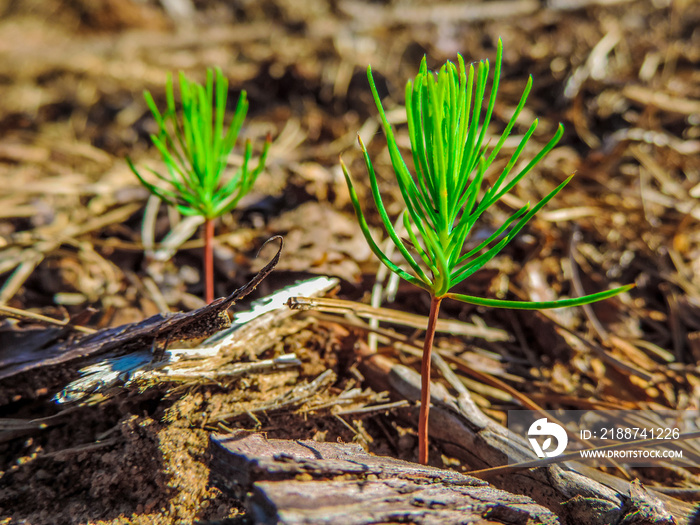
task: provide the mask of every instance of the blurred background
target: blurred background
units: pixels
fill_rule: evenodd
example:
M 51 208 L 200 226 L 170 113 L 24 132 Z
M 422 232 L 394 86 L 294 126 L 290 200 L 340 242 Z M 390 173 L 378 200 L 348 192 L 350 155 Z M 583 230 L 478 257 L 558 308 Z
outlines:
M 242 89 L 247 90 L 251 109 L 242 134 L 259 148 L 268 131 L 274 140 L 266 171 L 235 217 L 219 222 L 217 247 L 218 295 L 225 295 L 251 264 L 247 257 L 268 233 L 287 233 L 290 250 L 279 269 L 335 274 L 355 283 L 376 265 L 356 229 L 338 163 L 340 153 L 360 183 L 366 176 L 355 145 L 358 132 L 368 144 L 389 194 L 393 179 L 365 74 L 369 63 L 403 145 L 407 143 L 402 105 L 404 86 L 425 54 L 432 69 L 461 53 L 467 62 L 494 57 L 497 38 L 504 39 L 504 65 L 492 131 L 502 130 L 531 74 L 535 85 L 510 147 L 537 116 L 541 119 L 530 151 L 547 141 L 561 121 L 567 134 L 532 177 L 518 188 L 508 206 L 539 198 L 574 171 L 579 175 L 549 208 L 567 210 L 544 218 L 568 228 L 574 218 L 593 243 L 609 242 L 597 264 L 616 281 L 632 282 L 639 276 L 628 268 L 639 255 L 654 259 L 654 273 L 679 271 L 697 300 L 700 246 L 697 233 L 699 185 L 698 76 L 700 7 L 693 1 L 510 0 L 481 2 L 339 1 L 77 0 L 7 0 L 0 3 L 0 212 L 1 216 L 0 301 L 26 307 L 124 304 L 124 291 L 147 309 L 193 306 L 200 294 L 198 251 L 179 252 L 178 268 L 162 268 L 173 252 L 154 254 L 155 246 L 180 219 L 161 211 L 153 230 L 142 237 L 143 210 L 135 207 L 148 197 L 124 162 L 126 155 L 145 167 L 159 167 L 158 155 L 147 135 L 157 130 L 141 94 L 149 89 L 162 108 L 166 75 L 180 70 L 203 82 L 206 67 L 220 66 L 230 81 L 230 109 Z M 146 268 L 157 281 L 155 287 L 139 282 Z M 283 215 L 307 202 L 316 203 L 289 217 Z M 547 235 L 567 237 L 550 227 Z M 392 214 L 401 212 L 389 199 Z

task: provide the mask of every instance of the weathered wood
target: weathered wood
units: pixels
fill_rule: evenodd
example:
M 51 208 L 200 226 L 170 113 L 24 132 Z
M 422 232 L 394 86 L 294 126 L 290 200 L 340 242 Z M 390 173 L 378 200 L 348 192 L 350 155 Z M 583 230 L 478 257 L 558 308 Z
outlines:
M 557 523 L 553 514 L 549 513 L 526 497 L 513 495 L 490 487 L 469 487 L 450 485 L 416 483 L 405 479 L 392 478 L 374 481 L 308 481 L 262 482 L 256 483 L 249 504 L 250 512 L 258 524 L 329 524 L 360 525 L 382 523 L 449 524 L 482 523 L 523 524 Z
M 124 355 L 112 352 L 100 356 L 95 362 L 80 369 L 80 377 L 67 385 L 54 397 L 59 403 L 96 402 L 123 391 L 124 387 L 141 391 L 161 385 L 167 389 L 193 382 L 200 384 L 226 382 L 240 376 L 269 372 L 299 365 L 301 361 L 293 354 L 287 354 L 268 359 L 260 359 L 264 353 L 290 333 L 296 333 L 310 321 L 292 321 L 295 312 L 284 306 L 288 296 L 302 290 L 309 294 L 324 293 L 337 284 L 337 280 L 317 277 L 281 289 L 252 303 L 250 310 L 237 312 L 230 328 L 220 331 L 194 347 L 180 348 L 176 345 L 170 345 L 162 360 L 154 364 L 151 349 L 147 347 Z M 330 386 L 326 381 L 334 382 L 333 378 L 323 379 L 320 376 L 310 383 L 298 382 L 288 395 L 263 400 L 255 406 L 237 407 L 228 412 L 209 413 L 206 418 L 210 423 L 223 422 L 240 414 L 279 409 L 304 403 L 319 390 Z M 372 402 L 380 402 L 381 396 L 375 395 Z
M 230 435 L 213 434 L 210 443 L 212 482 L 225 491 L 238 497 L 245 495 L 246 505 L 256 524 L 336 524 L 362 525 L 372 523 L 452 524 L 468 523 L 556 524 L 558 520 L 554 514 L 525 496 L 511 494 L 494 488 L 483 481 L 459 473 L 369 454 L 356 444 L 321 443 L 313 441 L 268 440 L 261 435 L 240 431 Z
M 495 485 L 506 491 L 531 497 L 539 504 L 556 512 L 565 524 L 607 525 L 611 523 L 646 523 L 656 525 L 673 525 L 687 523 L 687 517 L 692 511 L 691 505 L 661 494 L 655 494 L 638 484 L 633 484 L 618 478 L 613 478 L 574 462 L 561 465 L 552 464 L 536 468 L 519 470 L 487 478 Z M 506 465 L 509 458 L 524 462 L 537 459 L 523 437 L 515 435 L 506 428 L 487 418 L 468 397 L 454 398 L 441 383 L 433 383 L 430 420 L 431 438 L 441 441 L 441 448 L 450 455 L 460 459 L 475 470 Z M 412 369 L 396 363 L 381 355 L 367 356 L 363 363 L 362 373 L 369 379 L 385 378 L 391 390 L 405 399 L 420 400 L 420 375 Z M 417 410 L 406 413 L 412 421 L 417 421 Z
M 279 261 L 282 248 L 282 237 L 276 236 L 271 239 L 280 240 L 280 246 L 275 256 L 245 285 L 224 298 L 220 298 L 201 308 L 190 312 L 180 312 L 166 315 L 158 314 L 140 322 L 127 324 L 117 327 L 105 329 L 89 335 L 63 341 L 59 338 L 66 333 L 66 329 L 47 328 L 48 337 L 36 341 L 38 345 L 18 344 L 4 351 L 0 356 L 0 380 L 22 373 L 42 367 L 52 366 L 97 356 L 116 350 L 124 354 L 137 349 L 154 347 L 159 343 L 161 355 L 167 345 L 178 341 L 205 338 L 231 326 L 231 320 L 227 312 L 230 307 L 254 290 L 266 276 L 270 274 Z

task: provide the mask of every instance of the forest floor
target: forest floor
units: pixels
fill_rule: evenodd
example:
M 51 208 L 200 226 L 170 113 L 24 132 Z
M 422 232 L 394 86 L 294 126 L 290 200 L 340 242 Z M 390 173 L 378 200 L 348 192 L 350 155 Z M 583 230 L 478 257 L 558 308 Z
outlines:
M 268 132 L 273 140 L 265 172 L 235 212 L 216 222 L 216 297 L 225 296 L 246 283 L 275 252 L 256 253 L 268 237 L 283 235 L 285 243 L 278 266 L 249 298 L 258 299 L 296 281 L 320 275 L 339 279 L 333 297 L 368 305 L 379 265 L 357 225 L 338 159 L 340 154 L 352 174 L 378 240 L 381 234 L 356 136 L 368 145 L 392 219 L 400 214 L 401 202 L 365 72 L 370 63 L 401 146 L 409 145 L 402 105 L 405 84 L 426 54 L 431 70 L 461 53 L 467 61 L 494 59 L 497 39 L 503 38 L 503 71 L 491 131 L 503 130 L 531 74 L 534 88 L 513 134 L 522 135 L 535 117 L 540 123 L 523 156 L 533 156 L 563 122 L 566 131 L 558 146 L 475 227 L 473 236 L 488 235 L 525 202 L 537 202 L 573 172 L 577 176 L 528 225 L 517 240 L 458 289 L 471 295 L 537 300 L 572 297 L 634 282 L 634 290 L 591 307 L 542 312 L 495 310 L 444 301 L 441 318 L 461 321 L 462 333 L 438 333 L 437 347 L 450 361 L 482 412 L 504 424 L 509 410 L 538 405 L 546 409 L 682 411 L 700 409 L 700 28 L 700 4 L 691 0 L 618 1 L 554 0 L 545 4 L 532 0 L 462 3 L 265 0 L 261 2 L 97 0 L 0 2 L 0 305 L 61 320 L 94 308 L 84 326 L 98 330 L 139 321 L 163 311 L 190 311 L 202 306 L 201 247 L 197 227 L 151 199 L 125 162 L 158 168 L 160 160 L 148 137 L 155 127 L 141 93 L 148 89 L 162 107 L 166 74 L 180 70 L 201 81 L 206 67 L 221 66 L 234 94 L 245 88 L 251 105 L 242 134 L 258 153 Z M 301 366 L 224 381 L 196 381 L 112 392 L 101 400 L 65 408 L 51 398 L 78 375 L 79 364 L 41 367 L 0 380 L 0 523 L 164 523 L 212 522 L 244 515 L 243 503 L 210 485 L 206 450 L 211 430 L 251 429 L 275 438 L 357 442 L 373 453 L 416 461 L 417 433 L 401 402 L 392 409 L 363 410 L 389 402 L 381 378 L 365 378 L 358 368 L 369 347 L 358 317 L 307 312 L 280 331 L 263 351 L 240 359 L 265 359 L 295 352 Z M 700 469 L 668 466 L 627 470 L 627 475 L 694 505 L 700 497 Z M 0 364 L 21 337 L 46 325 L 0 312 Z M 426 293 L 402 281 L 384 307 L 427 317 L 430 301 Z M 333 378 L 301 403 L 276 409 L 269 404 L 330 370 Z M 430 464 L 467 473 L 475 466 L 452 456 L 433 439 Z M 419 370 L 421 359 L 380 338 L 378 352 Z M 380 326 L 420 342 L 422 331 L 382 322 Z M 176 226 L 184 235 L 174 242 L 169 234 Z M 503 159 L 486 176 L 492 180 Z M 232 311 L 248 309 L 248 299 Z

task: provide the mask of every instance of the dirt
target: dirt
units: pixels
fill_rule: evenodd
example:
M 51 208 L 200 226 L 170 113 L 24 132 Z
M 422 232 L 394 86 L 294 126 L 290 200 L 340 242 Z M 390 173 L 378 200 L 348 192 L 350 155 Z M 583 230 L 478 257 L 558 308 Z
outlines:
M 335 297 L 367 303 L 378 266 L 357 225 L 337 157 L 341 154 L 356 182 L 378 240 L 382 235 L 356 139 L 358 132 L 369 146 L 392 219 L 402 208 L 364 70 L 370 62 L 386 106 L 396 120 L 399 144 L 408 145 L 407 129 L 398 115 L 405 81 L 414 74 L 424 53 L 432 69 L 461 52 L 467 60 L 493 59 L 498 36 L 504 43 L 503 76 L 494 117 L 494 128 L 503 128 L 530 74 L 534 84 L 518 134 L 539 116 L 534 146 L 545 144 L 561 121 L 567 129 L 560 144 L 474 232 L 490 233 L 522 202 L 539 200 L 574 171 L 577 175 L 504 252 L 456 291 L 473 295 L 546 300 L 635 283 L 634 291 L 586 310 L 554 311 L 549 318 L 533 312 L 497 311 L 444 301 L 442 317 L 502 329 L 510 337 L 502 342 L 445 334 L 436 341 L 446 353 L 500 380 L 547 408 L 699 409 L 700 401 L 700 84 L 700 6 L 691 0 L 533 3 L 525 1 L 459 3 L 266 0 L 261 2 L 94 0 L 8 0 L 0 8 L 0 304 L 62 320 L 93 307 L 87 326 L 96 329 L 138 321 L 163 310 L 190 310 L 202 305 L 201 240 L 193 234 L 169 257 L 160 246 L 179 219 L 163 206 L 157 211 L 150 244 L 143 228 L 147 195 L 125 163 L 127 155 L 140 166 L 158 166 L 157 153 L 147 137 L 155 128 L 141 93 L 147 88 L 162 105 L 166 73 L 179 70 L 202 80 L 205 67 L 221 66 L 234 93 L 247 89 L 251 108 L 243 132 L 257 155 L 268 132 L 274 137 L 266 170 L 236 212 L 216 222 L 217 297 L 226 295 L 246 282 L 268 259 L 257 251 L 271 235 L 283 234 L 287 245 L 277 270 L 256 291 L 259 298 L 297 279 L 321 274 L 341 278 Z M 211 486 L 206 452 L 209 432 L 235 428 L 259 430 L 274 438 L 356 441 L 375 453 L 417 460 L 415 428 L 394 412 L 340 418 L 332 409 L 342 393 L 357 388 L 353 407 L 377 403 L 382 389 L 357 373 L 357 348 L 367 337 L 344 320 L 312 317 L 289 327 L 258 359 L 294 351 L 303 363 L 297 368 L 220 383 L 192 383 L 123 391 L 99 402 L 65 410 L 50 398 L 77 374 L 77 366 L 48 368 L 0 381 L 0 523 L 54 524 L 93 523 L 244 523 L 243 503 Z M 500 421 L 518 404 L 511 394 L 475 380 L 457 366 L 483 412 Z M 648 485 L 689 490 L 688 500 L 697 501 L 698 468 L 634 470 Z M 331 386 L 298 404 L 275 410 L 257 410 L 329 370 L 334 374 Z M 429 296 L 402 281 L 390 308 L 427 316 Z M 0 326 L 0 356 L 21 330 L 44 329 L 44 323 L 6 319 Z M 432 444 L 431 461 L 438 466 L 470 470 Z M 415 367 L 420 363 L 387 343 L 378 350 Z M 625 366 L 613 364 L 589 344 Z

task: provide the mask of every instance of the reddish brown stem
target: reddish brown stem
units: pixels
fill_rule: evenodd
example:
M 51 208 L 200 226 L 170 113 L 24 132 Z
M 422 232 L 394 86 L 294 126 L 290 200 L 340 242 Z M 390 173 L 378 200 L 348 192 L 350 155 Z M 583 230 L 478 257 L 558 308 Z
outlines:
M 428 425 L 430 405 L 431 365 L 431 354 L 440 305 L 442 297 L 431 296 L 431 306 L 427 330 L 425 336 L 422 359 L 421 374 L 421 401 L 418 432 L 419 436 L 419 462 L 422 464 L 428 464 Z
M 214 220 L 206 218 L 204 225 L 204 265 L 205 287 L 205 300 L 207 304 L 211 303 L 214 299 L 214 275 L 213 252 Z

